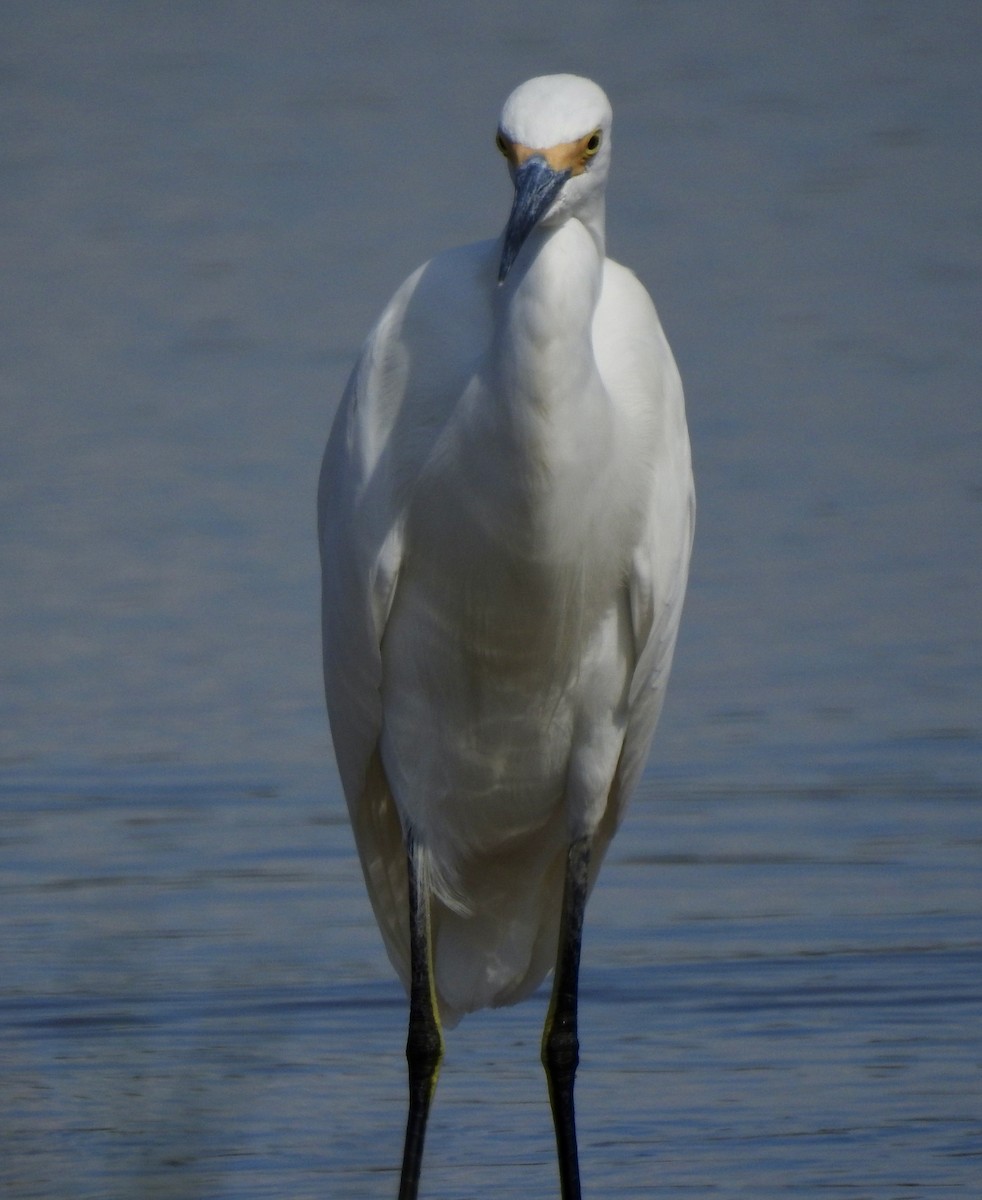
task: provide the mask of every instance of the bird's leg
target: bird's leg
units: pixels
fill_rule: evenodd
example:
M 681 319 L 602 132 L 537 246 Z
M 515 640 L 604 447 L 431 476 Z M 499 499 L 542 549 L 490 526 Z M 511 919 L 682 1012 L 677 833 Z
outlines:
M 585 836 L 572 841 L 568 853 L 559 941 L 552 994 L 542 1040 L 542 1060 L 546 1072 L 556 1135 L 562 1200 L 580 1200 L 581 1196 L 573 1098 L 574 1077 L 578 1063 L 577 1004 L 579 965 L 584 913 L 586 904 L 591 840 Z
M 427 1117 L 436 1085 L 443 1052 L 443 1039 L 435 992 L 431 938 L 429 893 L 423 868 L 422 850 L 411 831 L 407 834 L 411 963 L 410 1014 L 406 1052 L 409 1082 L 409 1106 L 399 1193 L 399 1200 L 416 1200 L 419 1184 Z

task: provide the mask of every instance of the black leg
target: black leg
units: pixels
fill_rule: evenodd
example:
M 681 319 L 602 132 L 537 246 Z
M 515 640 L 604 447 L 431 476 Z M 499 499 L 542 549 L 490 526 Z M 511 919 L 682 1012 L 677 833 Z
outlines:
M 584 836 L 571 844 L 568 855 L 560 933 L 552 996 L 543 1035 L 542 1058 L 547 1077 L 556 1135 L 562 1200 L 581 1200 L 573 1095 L 573 1088 L 579 1053 L 577 1030 L 577 998 L 580 952 L 587 891 L 590 839 Z
M 410 1014 L 406 1051 L 409 1081 L 409 1107 L 399 1193 L 399 1200 L 417 1200 L 426 1126 L 430 1105 L 436 1086 L 443 1050 L 443 1040 L 433 981 L 429 896 L 422 866 L 422 853 L 411 832 L 407 837 L 411 963 Z

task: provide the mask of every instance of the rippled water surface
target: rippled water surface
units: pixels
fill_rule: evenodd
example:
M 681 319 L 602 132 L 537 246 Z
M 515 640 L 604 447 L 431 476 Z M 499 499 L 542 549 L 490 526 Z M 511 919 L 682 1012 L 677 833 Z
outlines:
M 982 1188 L 982 775 L 980 768 L 980 411 L 982 12 L 974 2 L 555 4 L 144 4 L 10 0 L 0 12 L 0 565 L 0 1194 L 17 1199 L 393 1197 L 403 1123 L 405 1004 L 375 934 L 335 776 L 320 697 L 313 493 L 323 437 L 360 338 L 396 283 L 431 252 L 499 229 L 509 193 L 491 138 L 500 100 L 527 75 L 565 68 L 596 76 L 614 101 L 616 149 L 608 216 L 610 253 L 635 268 L 654 293 L 686 383 L 700 502 L 696 555 L 673 685 L 650 769 L 591 901 L 585 947 L 578 1102 L 586 1197 L 976 1198 Z M 450 1035 L 426 1151 L 425 1197 L 555 1196 L 552 1131 L 538 1054 L 542 995 L 517 1008 L 471 1017 Z
M 4 1065 L 1 1179 L 13 1196 L 394 1196 L 403 1114 L 404 1000 L 380 953 L 345 824 L 326 811 L 316 781 L 299 777 L 280 783 L 141 770 L 93 778 L 14 782 L 6 790 L 5 958 L 9 963 L 0 1004 Z M 978 795 L 931 791 L 843 792 L 642 796 L 613 853 L 590 914 L 582 997 L 583 1056 L 578 1090 L 584 1179 L 588 1195 L 746 1195 L 967 1196 L 980 1178 L 982 979 L 978 924 Z M 451 1035 L 425 1163 L 427 1196 L 554 1195 L 551 1131 L 537 1048 L 544 996 L 517 1008 L 475 1016 Z

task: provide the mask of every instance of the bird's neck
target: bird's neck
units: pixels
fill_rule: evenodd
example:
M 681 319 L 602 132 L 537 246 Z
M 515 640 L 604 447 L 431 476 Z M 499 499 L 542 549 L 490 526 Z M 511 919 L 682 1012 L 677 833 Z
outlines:
M 486 460 L 494 464 L 491 488 L 498 513 L 511 504 L 508 526 L 514 552 L 534 560 L 589 566 L 583 531 L 590 527 L 589 515 L 602 500 L 613 433 L 612 408 L 597 368 L 593 339 L 593 321 L 600 294 L 604 258 L 597 241 L 580 221 L 570 220 L 557 228 L 534 231 L 499 292 L 490 361 L 492 403 L 483 409 L 484 429 L 478 459 L 483 472 Z M 584 520 L 570 519 L 577 512 Z
M 569 407 L 588 404 L 602 392 L 596 366 L 592 338 L 593 319 L 600 293 L 604 258 L 602 231 L 571 218 L 558 227 L 537 229 L 531 234 L 521 256 L 498 293 L 492 353 L 493 367 L 500 385 L 498 390 L 516 414 L 570 416 Z

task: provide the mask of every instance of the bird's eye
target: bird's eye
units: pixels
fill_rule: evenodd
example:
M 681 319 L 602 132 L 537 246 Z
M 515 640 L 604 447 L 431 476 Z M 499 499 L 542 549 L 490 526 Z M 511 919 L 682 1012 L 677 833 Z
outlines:
M 503 134 L 499 131 L 496 135 L 495 140 L 496 147 L 503 156 L 507 157 L 509 153 L 509 145 L 507 140 Z
M 597 153 L 600 147 L 602 139 L 602 132 L 598 129 L 590 136 L 585 145 L 585 155 L 590 158 Z

